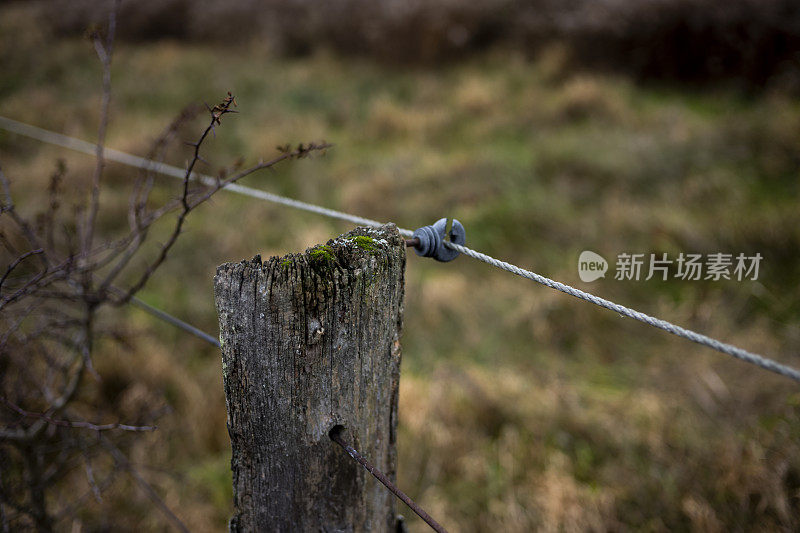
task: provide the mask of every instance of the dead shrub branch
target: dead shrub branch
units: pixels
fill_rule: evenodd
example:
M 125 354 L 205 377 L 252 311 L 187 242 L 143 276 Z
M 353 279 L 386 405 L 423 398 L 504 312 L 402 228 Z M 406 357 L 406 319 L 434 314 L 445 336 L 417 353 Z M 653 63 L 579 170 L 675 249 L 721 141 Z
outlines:
M 128 200 L 127 229 L 121 234 L 111 234 L 100 225 L 103 202 L 104 146 L 109 123 L 111 92 L 111 62 L 119 1 L 115 1 L 105 34 L 94 32 L 91 37 L 102 67 L 102 90 L 96 159 L 87 195 L 72 211 L 61 207 L 74 201 L 65 183 L 70 176 L 64 162 L 59 160 L 44 192 L 43 210 L 32 217 L 22 216 L 14 202 L 12 183 L 0 168 L 0 253 L 6 265 L 0 269 L 0 514 L 3 530 L 32 529 L 50 531 L 91 501 L 101 502 L 103 492 L 123 478 L 118 472 L 126 472 L 142 492 L 175 528 L 187 530 L 179 517 L 167 506 L 157 489 L 142 476 L 126 457 L 139 434 L 157 431 L 155 421 L 164 411 L 163 400 L 154 392 L 148 393 L 155 406 L 133 412 L 105 396 L 104 387 L 110 387 L 94 362 L 108 355 L 102 349 L 108 342 L 132 344 L 121 327 L 109 318 L 112 309 L 130 302 L 167 260 L 184 230 L 189 215 L 225 187 L 260 170 L 328 148 L 325 142 L 286 147 L 276 156 L 229 175 L 220 175 L 215 183 L 197 182 L 194 168 L 202 159 L 201 148 L 227 115 L 235 112 L 236 100 L 230 92 L 215 106 L 207 106 L 208 120 L 197 140 L 191 144 L 192 152 L 178 197 L 157 203 L 150 195 L 158 183 L 152 172 L 144 171 L 134 181 Z M 151 146 L 150 157 L 161 162 L 200 109 L 192 105 L 183 110 Z M 87 491 L 60 490 L 74 469 L 83 469 Z M 172 221 L 161 245 L 146 247 L 158 221 Z M 149 257 L 140 268 L 132 265 L 144 256 Z M 117 420 L 111 423 L 96 423 L 88 420 Z

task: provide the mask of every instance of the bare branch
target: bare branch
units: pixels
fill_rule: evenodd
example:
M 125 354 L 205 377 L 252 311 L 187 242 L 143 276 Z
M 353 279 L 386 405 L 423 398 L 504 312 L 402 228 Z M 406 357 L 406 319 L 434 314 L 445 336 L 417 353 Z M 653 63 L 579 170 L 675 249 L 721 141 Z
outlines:
M 9 265 L 6 270 L 4 274 L 0 279 L 0 290 L 8 277 L 15 268 L 23 261 L 27 258 L 33 255 L 40 254 L 44 252 L 44 250 L 40 248 L 41 249 L 32 250 L 25 253 L 18 257 L 13 261 Z
M 82 421 L 76 421 L 60 419 L 55 419 L 45 414 L 32 412 L 23 409 L 4 397 L 0 397 L 0 401 L 10 409 L 22 416 L 29 418 L 39 419 L 53 425 L 63 427 L 88 429 L 95 431 L 105 431 L 117 429 L 127 431 L 155 431 L 158 426 L 136 426 L 119 423 L 103 424 L 98 424 Z
M 83 456 L 87 480 L 89 484 L 93 495 L 96 501 L 99 503 L 102 501 L 101 493 L 100 489 L 96 483 L 93 471 L 91 464 L 91 458 L 87 456 L 87 454 L 83 452 Z
M 178 217 L 173 231 L 166 243 L 161 247 L 158 257 L 145 271 L 139 279 L 129 290 L 123 298 L 126 303 L 132 296 L 142 288 L 158 266 L 162 264 L 180 234 L 187 215 L 193 208 L 189 201 L 189 182 L 193 175 L 193 169 L 199 159 L 200 148 L 215 124 L 220 124 L 222 116 L 232 111 L 229 107 L 237 105 L 234 96 L 229 92 L 222 102 L 210 109 L 211 121 L 195 144 L 193 157 L 187 167 L 183 181 L 183 190 L 181 198 L 182 211 Z M 115 278 L 108 276 L 101 286 L 105 290 Z M 120 271 L 115 269 L 112 273 L 115 277 Z
M 35 439 L 47 426 L 48 420 L 40 418 L 25 430 L 6 430 L 0 431 L 0 440 L 6 440 L 26 442 Z M 48 410 L 50 412 L 56 412 L 63 408 L 65 404 L 71 400 L 77 389 L 83 374 L 85 362 L 83 358 L 78 358 L 79 364 L 71 379 L 65 388 L 61 396 L 54 401 Z
M 5 213 L 15 223 L 0 238 L 0 245 L 12 260 L 0 275 L 0 351 L 6 363 L 0 381 L 6 388 L 0 400 L 0 411 L 6 411 L 0 431 L 3 449 L 19 450 L 25 482 L 21 495 L 8 502 L 3 494 L 2 519 L 12 528 L 22 523 L 47 529 L 56 521 L 68 516 L 93 497 L 98 499 L 120 469 L 125 469 L 167 518 L 181 530 L 187 529 L 114 443 L 110 431 L 142 432 L 156 430 L 156 426 L 89 422 L 83 418 L 104 420 L 121 418 L 113 405 L 103 405 L 92 395 L 82 395 L 86 374 L 100 378 L 91 366 L 97 339 L 101 336 L 99 308 L 108 303 L 117 305 L 130 301 L 168 257 L 184 226 L 188 214 L 224 187 L 256 171 L 327 148 L 327 143 L 288 147 L 276 157 L 243 170 L 241 158 L 213 180 L 195 174 L 196 165 L 205 161 L 199 152 L 225 114 L 234 112 L 235 100 L 230 92 L 221 103 L 209 108 L 209 119 L 197 142 L 193 143 L 193 154 L 183 175 L 182 192 L 177 198 L 149 207 L 150 197 L 155 174 L 147 169 L 134 185 L 128 209 L 129 231 L 113 239 L 101 238 L 98 221 L 110 96 L 110 68 L 116 9 L 120 0 L 116 0 L 107 39 L 94 35 L 94 43 L 103 68 L 103 97 L 91 194 L 69 214 L 59 210 L 59 184 L 65 168 L 60 163 L 50 180 L 48 205 L 32 224 L 16 212 L 9 180 L 0 172 L 0 216 Z M 111 283 L 123 273 L 147 240 L 151 226 L 169 214 L 173 224 L 169 237 L 126 291 Z M 89 490 L 75 501 L 48 493 L 82 464 Z M 193 113 L 184 111 L 153 146 L 151 160 L 163 160 L 168 143 L 178 134 L 179 128 Z M 115 465 L 104 480 L 98 464 L 86 455 L 99 444 L 108 449 Z M 36 255 L 45 266 L 40 270 L 31 269 L 26 261 Z M 92 411 L 78 411 L 70 407 L 80 398 Z M 49 502 L 56 503 L 62 511 L 54 515 Z M 80 429 L 96 432 L 96 438 Z
M 116 18 L 121 0 L 115 0 L 113 7 L 110 12 L 107 38 L 105 42 L 96 31 L 93 36 L 94 47 L 101 62 L 103 72 L 100 122 L 98 130 L 98 139 L 96 147 L 96 166 L 93 174 L 90 204 L 85 224 L 83 245 L 81 251 L 83 255 L 89 252 L 92 246 L 96 219 L 99 208 L 100 183 L 104 166 L 104 147 L 108 123 L 111 94 L 111 62 L 116 26 Z
M 84 367 L 92 376 L 97 382 L 102 381 L 94 367 L 91 356 L 93 341 L 94 343 L 94 319 L 96 306 L 91 303 L 86 305 L 84 320 L 82 327 L 78 333 L 82 339 L 78 344 L 80 353 L 84 361 Z
M 183 523 L 169 508 L 163 500 L 152 487 L 139 473 L 131 464 L 125 455 L 110 441 L 105 437 L 101 437 L 104 444 L 114 458 L 133 478 L 138 483 L 140 487 L 173 524 L 182 532 L 188 533 L 188 529 Z
M 14 205 L 13 200 L 10 189 L 10 184 L 2 169 L 2 166 L 0 166 L 0 184 L 2 184 L 3 191 L 4 195 L 4 202 L 0 208 L 0 212 L 10 211 L 14 209 Z
M 209 199 L 217 192 L 228 185 L 260 170 L 270 168 L 283 161 L 307 157 L 310 153 L 327 149 L 332 145 L 325 143 L 317 144 L 311 143 L 306 145 L 300 144 L 296 149 L 265 162 L 263 161 L 224 180 L 219 181 L 191 203 L 184 195 L 182 202 L 184 209 L 179 215 L 173 232 L 162 247 L 158 256 L 154 262 L 150 264 L 139 279 L 128 291 L 124 297 L 114 302 L 117 305 L 127 303 L 135 293 L 143 287 L 155 271 L 165 260 L 169 251 L 179 236 L 187 215 L 194 209 Z M 185 192 L 188 190 L 185 185 Z
M 40 243 L 35 233 L 28 222 L 23 219 L 16 211 L 10 189 L 10 185 L 8 179 L 5 175 L 0 165 L 0 181 L 4 190 L 5 200 L 4 204 L 0 210 L 0 213 L 7 213 L 19 228 L 22 233 L 27 240 L 31 248 L 38 249 L 44 248 Z M 39 257 L 46 269 L 49 264 L 46 254 L 41 254 Z
M 54 522 L 56 523 L 74 515 L 87 500 L 91 497 L 95 497 L 95 499 L 109 488 L 114 482 L 120 471 L 117 469 L 112 469 L 99 484 L 96 484 L 73 502 L 60 511 L 54 514 Z
M 44 288 L 52 284 L 69 278 L 72 272 L 73 258 L 71 256 L 51 269 L 45 268 L 23 284 L 23 286 L 18 289 L 13 293 L 0 299 L 0 311 L 8 305 L 25 296 L 32 295 Z
M 48 209 L 43 217 L 43 233 L 47 248 L 53 252 L 55 251 L 55 225 L 56 215 L 60 206 L 59 197 L 59 186 L 66 172 L 66 165 L 63 159 L 58 159 L 55 172 L 51 175 L 48 187 L 49 203 Z

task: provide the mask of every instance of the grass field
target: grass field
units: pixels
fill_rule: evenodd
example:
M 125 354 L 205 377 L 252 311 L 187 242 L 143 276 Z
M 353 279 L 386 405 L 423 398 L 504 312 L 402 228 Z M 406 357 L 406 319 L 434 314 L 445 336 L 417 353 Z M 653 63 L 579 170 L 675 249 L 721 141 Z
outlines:
M 118 46 L 114 57 L 112 116 L 107 146 L 141 154 L 186 103 L 219 101 L 228 90 L 237 96 L 239 115 L 229 115 L 203 149 L 210 174 L 242 156 L 248 163 L 275 153 L 275 145 L 324 139 L 336 145 L 325 156 L 293 162 L 244 184 L 411 228 L 453 215 L 466 226 L 468 245 L 585 290 L 796 366 L 800 365 L 800 155 L 800 103 L 775 93 L 748 98 L 724 89 L 702 92 L 659 86 L 637 86 L 619 77 L 564 71 L 557 48 L 533 62 L 506 52 L 490 52 L 469 61 L 436 69 L 398 68 L 321 53 L 299 59 L 276 59 L 254 45 L 230 47 L 164 42 Z M 775 531 L 800 529 L 800 390 L 790 381 L 463 257 L 444 265 L 409 255 L 401 388 L 398 484 L 452 531 L 615 530 Z M 125 325 L 130 346 L 103 340 L 94 364 L 104 380 L 86 392 L 116 403 L 121 414 L 164 408 L 157 433 L 131 437 L 130 458 L 192 531 L 223 530 L 231 511 L 230 453 L 218 351 L 130 308 L 106 319 Z M 211 281 L 217 264 L 299 251 L 347 231 L 348 225 L 223 193 L 191 219 L 172 257 L 147 286 L 141 298 L 213 333 L 217 331 Z M 101 69 L 88 42 L 75 40 L 56 41 L 25 26 L 12 9 L 0 17 L 0 115 L 89 140 L 96 138 Z M 759 253 L 764 257 L 758 281 L 616 281 L 612 275 L 588 285 L 578 280 L 577 259 L 582 250 L 592 250 L 611 260 L 621 253 Z M 0 131 L 0 161 L 24 213 L 40 209 L 56 158 L 65 159 L 69 187 L 83 195 L 94 160 Z M 122 477 L 97 502 L 92 499 L 75 523 L 90 530 L 121 523 L 132 529 L 159 530 L 166 523 L 132 481 Z M 107 235 L 122 230 L 133 171 L 110 163 L 106 172 L 101 221 Z M 177 194 L 179 184 L 165 177 L 155 193 L 163 199 Z M 190 156 L 188 147 L 176 145 L 167 160 L 180 165 Z M 85 490 L 84 472 L 78 470 L 62 490 Z M 409 516 L 411 531 L 426 531 L 423 523 Z

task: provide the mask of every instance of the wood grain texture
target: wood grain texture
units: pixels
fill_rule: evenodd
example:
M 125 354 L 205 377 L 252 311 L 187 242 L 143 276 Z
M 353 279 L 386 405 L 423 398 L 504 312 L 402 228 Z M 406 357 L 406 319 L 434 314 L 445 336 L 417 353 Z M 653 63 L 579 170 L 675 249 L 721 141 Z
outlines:
M 230 523 L 230 531 L 389 531 L 395 529 L 395 498 L 328 438 L 329 431 L 336 425 L 345 426 L 344 438 L 394 480 L 395 476 L 397 411 L 404 285 L 405 245 L 394 224 L 377 228 L 359 228 L 304 253 L 262 261 L 258 256 L 251 261 L 220 265 L 215 276 L 215 296 L 221 331 L 223 375 L 231 440 L 235 511 Z

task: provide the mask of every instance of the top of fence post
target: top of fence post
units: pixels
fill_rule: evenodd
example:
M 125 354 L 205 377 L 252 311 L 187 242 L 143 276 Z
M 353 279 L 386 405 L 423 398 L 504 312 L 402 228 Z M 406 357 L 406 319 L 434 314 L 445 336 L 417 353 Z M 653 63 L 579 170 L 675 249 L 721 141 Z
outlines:
M 276 530 L 319 531 L 387 531 L 395 529 L 394 497 L 329 439 L 329 431 L 341 425 L 348 440 L 393 479 L 396 467 L 396 436 L 405 258 L 405 245 L 394 224 L 378 228 L 359 228 L 300 254 L 224 264 L 218 268 L 215 280 L 215 294 L 221 333 L 223 374 L 233 455 L 232 460 L 235 512 L 230 524 L 231 531 Z

